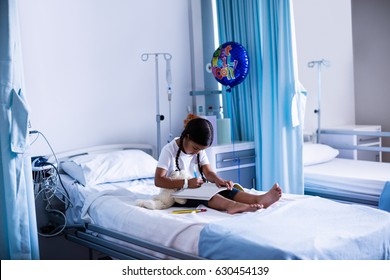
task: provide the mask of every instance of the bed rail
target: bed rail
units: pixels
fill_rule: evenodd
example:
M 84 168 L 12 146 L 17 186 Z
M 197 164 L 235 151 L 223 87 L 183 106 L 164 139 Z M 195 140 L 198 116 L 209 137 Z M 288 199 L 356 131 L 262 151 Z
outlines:
M 184 260 L 199 260 L 203 258 L 171 248 L 151 242 L 113 230 L 109 230 L 96 225 L 86 224 L 82 228 L 78 227 L 75 231 L 65 234 L 65 237 L 70 241 L 77 243 L 90 249 L 98 251 L 114 258 L 120 259 L 143 260 L 155 260 L 164 258 Z M 134 245 L 137 247 L 133 248 L 124 245 L 118 244 L 118 240 L 124 242 L 129 245 Z M 115 241 L 103 238 L 95 234 L 97 233 L 115 239 Z M 139 250 L 142 248 L 148 250 Z M 94 234 L 90 233 L 91 230 Z
M 325 130 L 321 130 L 321 134 L 347 135 L 364 136 L 368 136 L 381 138 L 386 137 L 390 137 L 390 132 L 372 131 L 360 131 L 356 130 L 356 131 L 347 130 L 327 129 L 323 129 Z M 338 145 L 333 147 L 338 149 L 353 150 L 361 150 L 368 151 L 385 152 L 389 152 L 390 154 L 390 147 L 376 146 L 354 145 Z

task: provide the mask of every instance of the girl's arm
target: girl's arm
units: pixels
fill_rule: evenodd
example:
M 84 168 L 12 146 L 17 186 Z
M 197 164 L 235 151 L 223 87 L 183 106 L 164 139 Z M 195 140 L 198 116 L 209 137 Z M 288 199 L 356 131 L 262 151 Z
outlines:
M 155 173 L 155 177 L 154 182 L 157 187 L 165 188 L 169 189 L 178 188 L 183 188 L 185 181 L 184 179 L 173 179 L 166 176 L 167 174 L 167 170 L 157 167 Z M 200 187 L 203 182 L 202 178 L 196 179 L 198 178 L 191 178 L 193 179 L 188 179 L 188 188 L 195 188 Z

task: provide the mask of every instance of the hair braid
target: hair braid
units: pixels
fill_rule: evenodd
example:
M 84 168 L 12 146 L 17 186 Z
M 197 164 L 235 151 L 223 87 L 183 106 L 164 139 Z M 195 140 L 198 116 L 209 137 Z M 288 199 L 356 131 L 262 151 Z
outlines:
M 197 162 L 199 171 L 203 181 L 206 182 L 207 180 L 204 175 L 202 170 L 202 166 L 200 164 L 200 156 L 201 155 L 197 154 Z
M 176 155 L 175 159 L 176 169 L 177 171 L 181 171 L 180 167 L 179 166 L 179 158 L 180 154 L 183 149 L 183 142 L 185 135 L 185 130 L 184 130 L 180 137 L 179 142 L 179 148 Z

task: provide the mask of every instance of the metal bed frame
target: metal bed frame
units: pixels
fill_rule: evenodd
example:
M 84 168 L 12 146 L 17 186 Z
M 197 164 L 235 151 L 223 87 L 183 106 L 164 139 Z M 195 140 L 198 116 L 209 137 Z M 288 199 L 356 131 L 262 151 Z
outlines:
M 386 132 L 362 131 L 345 131 L 341 130 L 323 129 L 325 130 L 321 130 L 321 134 L 325 134 L 346 135 L 367 136 L 378 137 L 380 138 L 385 137 L 390 137 L 390 132 Z M 368 147 L 370 146 L 353 146 L 341 145 L 339 146 L 335 146 L 333 147 L 337 149 L 356 150 L 373 151 L 386 152 L 390 152 L 390 147 L 374 146 Z
M 70 241 L 74 242 L 90 249 L 90 257 L 92 260 L 92 249 L 117 259 L 130 260 L 157 260 L 161 258 L 151 253 L 160 253 L 166 258 L 170 259 L 189 260 L 201 260 L 201 257 L 187 253 L 151 242 L 113 230 L 108 230 L 102 227 L 90 224 L 86 224 L 83 226 L 75 227 L 74 231 L 65 234 L 65 238 Z M 117 241 L 123 241 L 130 245 L 135 245 L 137 248 L 131 248 L 119 244 L 115 242 L 90 233 L 89 231 L 113 238 Z M 146 251 L 137 249 L 138 248 L 148 249 Z

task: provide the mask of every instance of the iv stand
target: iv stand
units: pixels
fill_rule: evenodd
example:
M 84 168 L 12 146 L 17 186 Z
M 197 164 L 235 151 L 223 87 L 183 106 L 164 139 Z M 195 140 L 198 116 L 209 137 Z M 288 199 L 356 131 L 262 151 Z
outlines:
M 161 151 L 161 121 L 164 120 L 164 115 L 160 115 L 159 96 L 159 69 L 158 65 L 159 63 L 158 58 L 159 56 L 163 56 L 163 57 L 167 63 L 167 73 L 168 71 L 168 66 L 172 57 L 172 55 L 168 53 L 143 53 L 141 56 L 141 60 L 145 62 L 149 59 L 149 56 L 155 56 L 155 65 L 156 87 L 156 111 L 157 133 L 157 157 L 158 157 Z M 170 80 L 169 82 L 168 80 L 168 87 L 169 101 L 171 97 L 171 95 Z M 167 75 L 167 81 L 168 79 L 168 73 Z
M 321 92 L 322 88 L 321 81 L 321 66 L 323 65 L 327 67 L 331 66 L 330 65 L 330 62 L 326 60 L 322 59 L 322 60 L 308 62 L 308 67 L 310 68 L 314 68 L 315 65 L 317 65 L 318 73 L 318 108 L 314 110 L 314 113 L 317 114 L 318 118 L 316 143 L 320 143 L 321 125 L 321 108 L 320 110 L 321 104 Z

